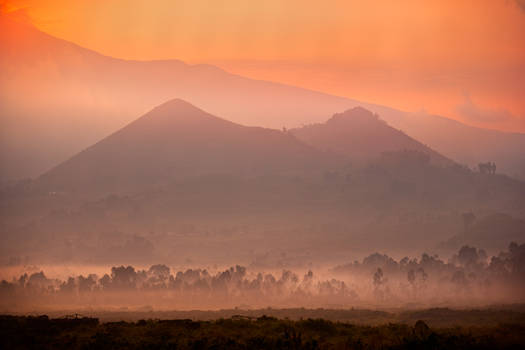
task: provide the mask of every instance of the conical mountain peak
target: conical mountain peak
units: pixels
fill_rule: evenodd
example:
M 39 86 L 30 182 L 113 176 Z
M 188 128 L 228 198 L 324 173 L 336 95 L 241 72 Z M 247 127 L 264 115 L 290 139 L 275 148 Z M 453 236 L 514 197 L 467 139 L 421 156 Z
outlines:
M 375 123 L 380 120 L 379 116 L 366 109 L 362 107 L 358 106 L 347 110 L 341 113 L 337 113 L 332 116 L 326 123 L 339 123 L 366 122 Z
M 316 168 L 326 160 L 316 149 L 304 144 L 291 135 L 278 130 L 243 126 L 212 115 L 181 99 L 173 99 L 154 108 L 143 116 L 46 173 L 40 179 L 41 183 L 51 191 L 59 191 L 67 193 L 110 193 L 137 192 L 152 186 L 161 186 L 178 180 L 214 174 L 243 174 L 249 176 L 258 176 L 262 174 L 303 173 L 304 169 Z
M 151 110 L 148 114 L 171 113 L 169 112 L 184 113 L 184 112 L 197 113 L 197 112 L 206 113 L 205 112 L 192 104 L 184 100 L 179 98 L 175 98 L 168 101 L 157 106 Z
M 391 127 L 377 115 L 362 107 L 355 107 L 344 112 L 335 114 L 325 123 L 311 125 L 301 128 L 292 130 L 293 134 L 300 140 L 316 148 L 327 150 L 354 158 L 363 159 L 375 158 L 385 152 L 394 152 L 406 150 L 417 151 L 429 155 L 432 161 L 439 164 L 449 164 L 449 160 L 401 131 Z
M 227 123 L 233 125 L 233 123 L 218 117 L 212 115 L 205 111 L 182 99 L 177 98 L 168 101 L 156 107 L 137 120 L 138 121 L 154 120 L 160 122 L 165 122 L 171 124 L 184 122 L 185 123 L 211 121 Z

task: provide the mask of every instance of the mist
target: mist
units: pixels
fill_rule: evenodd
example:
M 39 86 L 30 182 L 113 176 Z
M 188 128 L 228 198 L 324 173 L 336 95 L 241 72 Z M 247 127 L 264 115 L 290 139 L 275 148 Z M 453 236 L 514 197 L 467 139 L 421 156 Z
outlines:
M 139 269 L 132 266 L 114 266 L 107 272 L 73 275 L 63 279 L 54 278 L 43 271 L 22 274 L 8 281 L 2 280 L 0 290 L 2 312 L 47 312 L 59 310 L 108 311 L 218 310 L 236 308 L 245 310 L 267 308 L 332 308 L 415 309 L 438 307 L 477 307 L 490 305 L 522 303 L 525 289 L 523 263 L 525 256 L 525 244 L 519 245 L 512 241 L 507 250 L 489 258 L 485 251 L 468 246 L 464 246 L 446 262 L 435 256 L 424 254 L 419 258 L 404 257 L 399 262 L 384 254 L 374 253 L 359 261 L 351 262 L 320 271 L 294 271 L 286 269 L 279 271 L 266 271 L 253 267 L 248 268 L 238 265 L 226 269 L 192 268 L 176 271 L 163 264 L 157 264 L 145 269 Z
M 329 348 L 445 348 L 505 344 L 518 349 L 523 343 L 525 292 L 525 133 L 478 127 L 520 124 L 517 106 L 523 102 L 510 97 L 508 106 L 492 106 L 490 101 L 505 101 L 501 96 L 483 98 L 464 90 L 455 111 L 465 122 L 425 111 L 413 112 L 327 93 L 322 74 L 334 74 L 350 62 L 325 70 L 319 62 L 317 77 L 301 76 L 313 90 L 272 81 L 251 79 L 208 64 L 190 64 L 176 59 L 144 61 L 111 57 L 42 32 L 25 15 L 31 8 L 7 12 L 11 5 L 0 5 L 0 287 L 0 348 L 23 348 L 28 344 L 60 344 L 66 348 L 162 348 L 264 348 L 308 349 Z M 383 85 L 375 98 L 391 102 L 401 96 L 426 96 L 425 91 L 408 91 L 410 77 L 406 77 L 407 89 L 401 94 Z M 473 85 L 500 74 L 496 70 L 481 76 L 479 65 L 471 71 L 454 72 Z M 345 91 L 376 91 L 348 78 L 361 68 L 354 66 L 335 80 L 349 80 Z M 433 85 L 432 79 L 407 64 L 391 70 L 420 72 L 415 80 Z M 452 102 L 440 93 L 429 98 L 434 106 Z M 432 90 L 452 91 L 448 85 L 437 85 Z M 304 70 L 289 61 L 291 73 Z M 451 69 L 443 63 L 430 71 Z

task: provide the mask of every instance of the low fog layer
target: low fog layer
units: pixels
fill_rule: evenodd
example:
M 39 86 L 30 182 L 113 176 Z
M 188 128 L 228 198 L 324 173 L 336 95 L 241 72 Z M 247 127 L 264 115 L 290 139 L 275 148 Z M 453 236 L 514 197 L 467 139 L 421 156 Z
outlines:
M 173 271 L 166 265 L 158 264 L 142 270 L 129 266 L 116 266 L 102 276 L 94 274 L 72 276 L 64 280 L 47 277 L 44 271 L 24 274 L 10 281 L 3 280 L 0 285 L 1 312 L 21 312 L 63 310 L 125 310 L 202 309 L 283 307 L 334 308 L 366 307 L 381 308 L 404 307 L 413 308 L 455 306 L 464 307 L 506 303 L 525 303 L 525 244 L 510 243 L 508 250 L 489 258 L 484 251 L 464 245 L 447 263 L 437 257 L 424 254 L 419 259 L 406 257 L 397 261 L 386 255 L 375 253 L 362 260 L 338 266 L 320 274 L 311 271 L 297 272 L 286 270 L 279 272 L 268 272 L 237 266 L 214 272 L 198 268 Z

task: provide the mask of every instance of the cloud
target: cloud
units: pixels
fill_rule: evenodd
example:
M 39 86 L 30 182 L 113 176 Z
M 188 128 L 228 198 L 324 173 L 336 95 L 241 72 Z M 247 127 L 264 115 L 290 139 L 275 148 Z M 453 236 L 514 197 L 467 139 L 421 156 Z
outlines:
M 492 123 L 496 123 L 507 122 L 515 118 L 508 110 L 504 109 L 494 109 L 484 108 L 474 104 L 469 95 L 465 95 L 465 101 L 461 104 L 457 106 L 457 110 L 460 115 L 471 121 L 475 122 Z
M 12 12 L 18 9 L 19 8 L 15 6 L 9 1 L 4 1 L 0 0 L 0 14 L 6 14 L 10 12 Z
M 515 2 L 520 9 L 525 13 L 525 0 L 515 0 Z
M 16 20 L 14 21 L 30 24 L 32 23 L 31 19 L 28 13 L 28 7 L 17 7 L 13 5 L 7 1 L 0 1 L 0 18 L 4 17 L 10 20 Z

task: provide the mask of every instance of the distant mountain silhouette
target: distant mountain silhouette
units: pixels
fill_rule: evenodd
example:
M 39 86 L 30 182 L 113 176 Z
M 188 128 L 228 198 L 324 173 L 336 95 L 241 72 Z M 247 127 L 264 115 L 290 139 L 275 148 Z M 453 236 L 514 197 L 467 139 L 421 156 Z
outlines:
M 204 175 L 217 175 L 230 174 L 248 177 L 270 175 L 299 174 L 315 170 L 328 162 L 330 157 L 299 141 L 291 135 L 277 130 L 242 126 L 211 115 L 180 99 L 175 99 L 164 103 L 120 130 L 85 150 L 41 176 L 38 182 L 50 191 L 74 193 L 96 193 L 101 194 L 131 192 L 139 192 L 146 188 Z
M 328 150 L 357 160 L 365 161 L 378 156 L 385 152 L 393 152 L 407 150 L 420 152 L 429 156 L 432 163 L 440 166 L 453 164 L 448 159 L 400 131 L 391 127 L 377 115 L 361 107 L 355 107 L 344 112 L 336 114 L 330 119 L 324 123 L 311 125 L 290 130 L 292 134 L 302 141 L 319 149 Z
M 5 14 L 0 17 L 0 180 L 39 175 L 91 144 L 119 129 L 153 107 L 173 98 L 182 98 L 212 113 L 241 124 L 278 128 L 285 126 L 289 128 L 324 121 L 327 116 L 359 105 L 380 115 L 383 120 L 453 160 L 475 166 L 480 162 L 493 161 L 498 164 L 498 171 L 525 178 L 525 135 L 478 129 L 446 118 L 430 115 L 408 113 L 381 106 L 276 83 L 245 78 L 208 65 L 189 65 L 177 60 L 151 61 L 122 60 L 105 56 L 44 33 L 29 25 L 17 22 Z
M 477 212 L 506 212 L 510 215 L 521 215 L 525 206 L 525 183 L 499 174 L 491 175 L 476 173 L 454 163 L 393 128 L 365 109 L 357 108 L 334 116 L 326 123 L 289 131 L 243 126 L 214 116 L 180 99 L 173 99 L 157 107 L 121 129 L 55 167 L 35 180 L 24 181 L 0 190 L 1 256 L 25 256 L 28 244 L 38 256 L 66 261 L 75 255 L 101 262 L 106 261 L 108 247 L 115 247 L 112 254 L 134 258 L 142 251 L 144 257 L 160 256 L 171 257 L 175 250 L 180 258 L 190 251 L 198 257 L 214 258 L 223 254 L 252 255 L 251 247 L 264 246 L 269 250 L 292 247 L 298 251 L 312 251 L 320 256 L 345 255 L 354 247 L 373 246 L 379 249 L 396 247 L 404 249 L 442 242 L 461 225 L 457 214 L 470 210 Z M 307 133 L 320 149 L 302 141 L 294 134 Z M 353 165 L 356 156 L 367 161 Z

